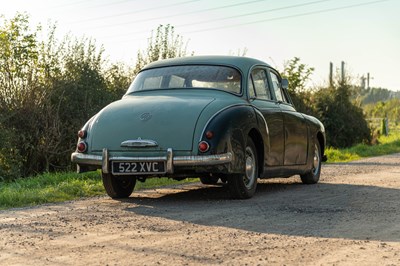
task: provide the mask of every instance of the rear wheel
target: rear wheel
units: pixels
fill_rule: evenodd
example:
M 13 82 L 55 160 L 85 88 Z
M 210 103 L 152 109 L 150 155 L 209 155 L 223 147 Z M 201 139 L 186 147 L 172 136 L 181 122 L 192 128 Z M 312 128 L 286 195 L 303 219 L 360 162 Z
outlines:
M 231 193 L 232 197 L 238 199 L 242 199 L 251 198 L 254 194 L 256 190 L 257 185 L 258 171 L 258 163 L 257 152 L 254 144 L 251 138 L 248 138 L 247 143 L 245 149 L 245 166 L 244 173 L 242 174 L 231 175 L 228 180 L 228 186 Z
M 102 178 L 104 187 L 108 195 L 112 198 L 125 198 L 129 197 L 132 193 L 134 189 L 136 182 L 136 178 L 134 177 L 123 177 L 115 176 L 111 174 L 106 174 L 102 173 Z
M 304 184 L 313 184 L 318 183 L 320 177 L 321 169 L 321 160 L 322 162 L 321 150 L 320 145 L 318 140 L 316 140 L 314 146 L 314 156 L 311 171 L 303 175 L 300 175 L 301 179 Z

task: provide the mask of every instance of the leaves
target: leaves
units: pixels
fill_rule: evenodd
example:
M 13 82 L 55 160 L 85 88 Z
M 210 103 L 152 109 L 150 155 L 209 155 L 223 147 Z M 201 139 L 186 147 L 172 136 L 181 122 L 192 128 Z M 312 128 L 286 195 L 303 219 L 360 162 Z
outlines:
M 308 66 L 304 64 L 300 63 L 300 59 L 299 57 L 295 57 L 287 62 L 286 63 L 284 69 L 284 76 L 288 79 L 289 83 L 289 91 L 293 94 L 305 92 L 307 83 L 309 81 L 310 77 L 314 71 L 314 68 Z
M 364 117 L 363 110 L 352 103 L 350 99 L 351 89 L 350 85 L 345 82 L 339 82 L 338 87 L 322 88 L 315 93 L 314 97 L 314 108 L 317 115 L 325 126 L 328 146 L 337 147 L 348 147 L 360 143 L 369 143 L 371 140 L 371 133 L 367 122 Z
M 118 78 L 119 86 L 128 86 L 127 78 L 122 76 L 128 73 L 115 70 L 120 68 L 111 65 L 111 73 L 109 76 L 106 62 L 103 57 L 103 48 L 98 49 L 95 42 L 90 39 L 77 39 L 67 35 L 61 42 L 55 38 L 56 27 L 51 24 L 47 38 L 43 41 L 39 41 L 37 36 L 41 35 L 41 28 L 32 31 L 29 26 L 29 17 L 24 14 L 18 14 L 10 20 L 5 20 L 0 29 L 0 120 L 1 137 L 6 141 L 0 141 L 0 175 L 4 179 L 14 178 L 19 175 L 26 176 L 46 171 L 69 169 L 71 165 L 70 160 L 70 154 L 74 149 L 76 142 L 76 131 L 92 116 L 110 102 L 121 97 L 123 93 L 121 88 L 117 90 L 114 83 Z
M 185 46 L 183 41 L 183 37 L 179 35 L 175 35 L 174 27 L 169 24 L 165 25 L 161 25 L 156 29 L 155 38 L 154 36 L 154 32 L 151 33 L 146 51 L 138 51 L 137 56 L 137 60 L 134 72 L 136 74 L 147 64 L 158 60 L 185 56 L 187 53 L 187 42 Z
M 307 88 L 307 83 L 314 69 L 300 62 L 300 58 L 295 57 L 286 64 L 284 71 L 284 75 L 289 81 L 289 92 L 298 111 L 318 117 L 325 126 L 328 146 L 339 147 L 348 147 L 358 143 L 364 142 L 369 143 L 371 138 L 370 130 L 363 114 L 363 110 L 355 105 L 351 100 L 352 88 L 347 80 L 341 81 L 337 81 L 333 87 L 325 88 L 321 88 L 316 91 L 313 91 Z
M 289 86 L 288 90 L 293 102 L 295 107 L 296 107 L 297 111 L 308 114 L 313 115 L 315 112 L 312 107 L 312 92 L 306 87 L 309 80 L 314 70 L 314 68 L 306 66 L 305 64 L 300 63 L 300 58 L 296 57 L 286 62 L 284 69 L 283 76 L 287 78 L 289 82 Z

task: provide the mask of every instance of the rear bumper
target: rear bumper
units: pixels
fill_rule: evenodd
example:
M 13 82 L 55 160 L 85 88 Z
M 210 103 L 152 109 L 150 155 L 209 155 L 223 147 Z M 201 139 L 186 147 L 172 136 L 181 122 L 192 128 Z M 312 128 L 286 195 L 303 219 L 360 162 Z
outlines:
M 103 173 L 110 173 L 110 161 L 144 161 L 142 162 L 150 161 L 166 161 L 166 174 L 174 174 L 174 167 L 209 166 L 213 166 L 225 164 L 233 162 L 233 156 L 231 152 L 216 155 L 182 156 L 174 156 L 172 149 L 167 149 L 166 156 L 152 157 L 124 157 L 110 156 L 107 149 L 103 149 L 102 155 L 94 155 L 86 154 L 75 152 L 71 154 L 71 161 L 80 165 L 92 166 L 97 168 L 101 168 Z

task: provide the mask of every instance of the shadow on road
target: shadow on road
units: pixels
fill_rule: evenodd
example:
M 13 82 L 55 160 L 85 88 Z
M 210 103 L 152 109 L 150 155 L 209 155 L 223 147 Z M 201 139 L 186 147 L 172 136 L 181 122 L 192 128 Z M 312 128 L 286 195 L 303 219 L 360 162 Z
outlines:
M 128 204 L 127 212 L 137 215 L 160 217 L 172 220 L 188 222 L 208 226 L 219 226 L 263 233 L 278 234 L 293 236 L 340 238 L 359 240 L 375 240 L 400 242 L 400 189 L 395 189 L 372 186 L 341 184 L 330 184 L 304 185 L 294 182 L 287 184 L 270 182 L 266 183 L 259 183 L 255 197 L 248 200 L 230 200 L 226 186 L 212 186 L 190 185 L 179 188 L 179 192 L 175 193 L 170 191 L 164 195 L 161 191 L 159 197 L 147 196 L 145 192 L 122 201 Z

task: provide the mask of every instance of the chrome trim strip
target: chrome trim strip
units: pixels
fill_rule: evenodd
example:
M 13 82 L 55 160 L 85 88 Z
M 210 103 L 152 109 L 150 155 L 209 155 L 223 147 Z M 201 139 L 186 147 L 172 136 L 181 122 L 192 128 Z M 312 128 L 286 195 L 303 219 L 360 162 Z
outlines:
M 126 147 L 130 148 L 132 147 L 136 148 L 149 147 L 157 147 L 158 145 L 158 143 L 156 141 L 152 140 L 137 138 L 139 139 L 133 140 L 128 140 L 124 141 L 121 143 L 121 147 Z
M 94 155 L 84 154 L 76 152 L 75 152 L 71 154 L 71 161 L 75 163 L 82 164 L 92 165 L 97 166 L 102 166 L 102 156 L 100 155 Z
M 228 152 L 228 153 L 216 155 L 196 156 L 178 156 L 174 158 L 174 165 L 177 166 L 197 166 L 216 165 L 223 164 L 232 162 L 233 158 L 233 157 L 232 153 Z
M 110 173 L 109 172 L 109 154 L 107 149 L 105 148 L 103 149 L 102 158 L 102 172 L 106 174 Z
M 167 173 L 172 174 L 174 173 L 174 166 L 197 166 L 216 165 L 229 163 L 233 161 L 233 154 L 230 152 L 222 154 L 215 155 L 185 156 L 178 156 L 174 157 L 172 149 L 167 149 L 167 156 L 149 157 L 131 157 L 109 156 L 109 153 L 107 149 L 103 149 L 103 156 L 91 155 L 75 152 L 71 156 L 71 161 L 78 164 L 84 164 L 91 165 L 100 166 L 105 173 L 109 173 L 109 161 L 144 161 L 142 162 L 150 161 L 167 161 Z

